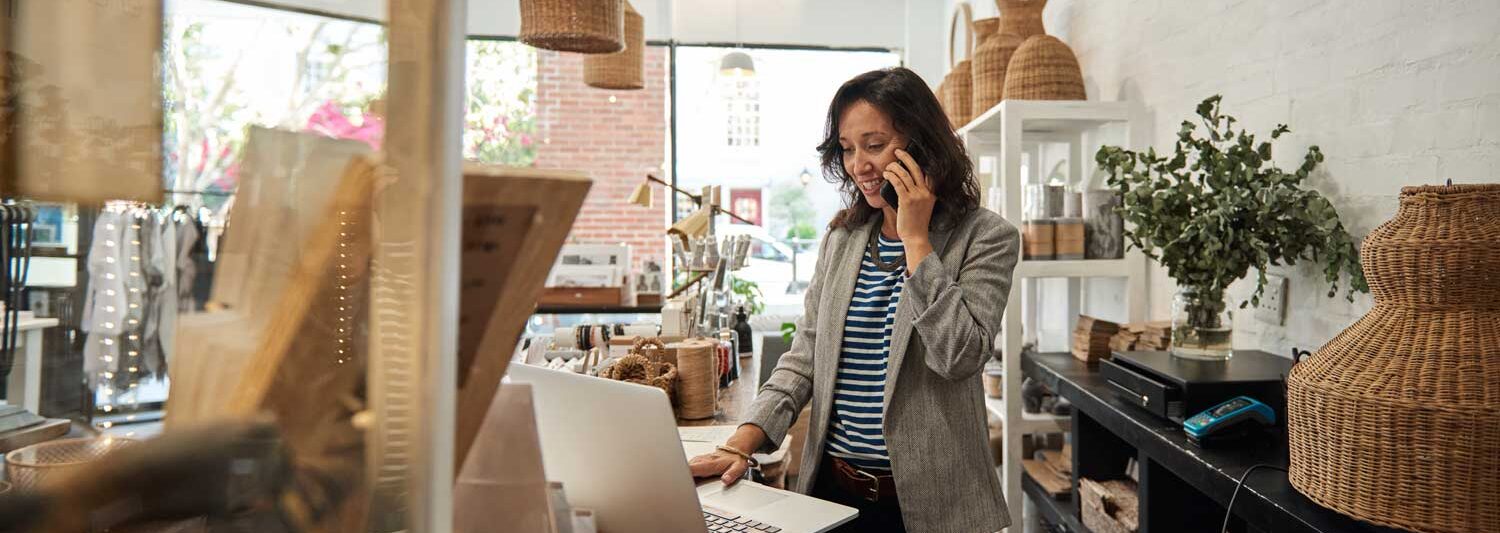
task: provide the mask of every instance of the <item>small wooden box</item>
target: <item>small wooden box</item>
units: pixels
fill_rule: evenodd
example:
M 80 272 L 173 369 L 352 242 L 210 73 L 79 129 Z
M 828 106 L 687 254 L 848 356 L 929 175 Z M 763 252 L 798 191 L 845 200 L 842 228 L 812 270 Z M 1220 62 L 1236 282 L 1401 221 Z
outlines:
M 1050 260 L 1055 258 L 1055 223 L 1051 220 L 1042 219 L 1038 220 L 1031 220 L 1023 222 L 1023 254 L 1025 260 Z
M 586 307 L 603 306 L 620 306 L 623 301 L 623 289 L 618 287 L 546 287 L 538 298 L 537 305 Z
M 1111 340 L 1120 330 L 1120 326 L 1116 323 L 1080 314 L 1072 339 L 1072 353 L 1075 358 L 1091 364 L 1108 357 L 1111 352 L 1110 344 Z
M 1060 218 L 1054 220 L 1055 230 L 1054 242 L 1055 260 L 1080 260 L 1085 258 L 1085 226 L 1082 218 Z
M 1087 528 L 1096 533 L 1134 533 L 1139 530 L 1139 507 L 1136 484 L 1129 480 L 1114 480 L 1099 482 L 1086 478 L 1079 478 L 1082 521 Z

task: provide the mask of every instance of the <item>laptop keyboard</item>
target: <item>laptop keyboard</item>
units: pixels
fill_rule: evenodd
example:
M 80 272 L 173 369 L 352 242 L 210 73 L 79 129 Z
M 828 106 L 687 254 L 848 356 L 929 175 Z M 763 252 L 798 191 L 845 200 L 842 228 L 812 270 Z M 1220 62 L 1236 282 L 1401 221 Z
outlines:
M 705 508 L 703 514 L 708 531 L 713 533 L 724 532 L 747 532 L 780 533 L 779 528 L 744 517 L 727 513 L 720 514 Z

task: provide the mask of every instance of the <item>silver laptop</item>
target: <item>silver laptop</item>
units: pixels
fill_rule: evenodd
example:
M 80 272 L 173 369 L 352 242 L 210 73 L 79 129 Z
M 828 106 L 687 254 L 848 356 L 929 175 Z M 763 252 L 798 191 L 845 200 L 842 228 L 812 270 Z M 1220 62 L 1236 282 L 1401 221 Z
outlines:
M 817 533 L 827 531 L 856 517 L 856 509 L 747 481 L 726 488 L 717 478 L 697 484 L 691 476 L 667 397 L 660 389 L 514 363 L 507 374 L 510 381 L 532 384 L 545 473 L 549 480 L 562 482 L 570 505 L 594 510 L 600 533 L 665 533 L 733 530 L 755 532 Z

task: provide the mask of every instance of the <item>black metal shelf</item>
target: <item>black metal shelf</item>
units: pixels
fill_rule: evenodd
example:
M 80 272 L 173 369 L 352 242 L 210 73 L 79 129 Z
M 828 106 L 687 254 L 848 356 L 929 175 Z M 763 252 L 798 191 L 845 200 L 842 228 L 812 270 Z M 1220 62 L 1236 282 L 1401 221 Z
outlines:
M 1190 518 L 1197 521 L 1212 515 L 1215 529 L 1240 476 L 1252 466 L 1261 463 L 1287 468 L 1288 450 L 1284 435 L 1222 448 L 1200 448 L 1189 442 L 1180 425 L 1157 417 L 1116 397 L 1106 379 L 1097 370 L 1065 353 L 1024 354 L 1022 371 L 1039 379 L 1074 405 L 1074 475 L 1089 475 L 1088 468 L 1080 470 L 1080 460 L 1091 465 L 1122 463 L 1127 456 L 1135 456 L 1142 470 L 1140 508 L 1142 533 L 1155 533 L 1187 518 L 1184 513 L 1198 515 Z M 1270 532 L 1338 532 L 1381 533 L 1397 531 L 1361 522 L 1320 506 L 1295 490 L 1284 472 L 1262 469 L 1249 478 L 1234 503 L 1233 516 L 1254 530 Z
M 1082 524 L 1077 511 L 1074 495 L 1070 494 L 1062 499 L 1055 498 L 1044 489 L 1028 473 L 1022 472 L 1022 485 L 1023 491 L 1040 511 L 1042 518 L 1048 522 L 1063 528 L 1067 533 L 1090 533 L 1088 529 Z

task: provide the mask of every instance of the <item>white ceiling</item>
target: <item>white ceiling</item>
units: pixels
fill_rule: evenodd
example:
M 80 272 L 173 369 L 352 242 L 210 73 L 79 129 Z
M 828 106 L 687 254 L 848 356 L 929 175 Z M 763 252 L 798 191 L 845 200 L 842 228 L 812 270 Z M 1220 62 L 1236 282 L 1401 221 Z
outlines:
M 890 48 L 901 54 L 906 64 L 935 86 L 947 67 L 945 62 L 948 13 L 954 0 L 630 0 L 644 16 L 647 39 L 659 41 L 674 40 L 681 43 L 733 43 L 873 48 Z M 519 0 L 467 0 L 469 35 L 514 37 L 519 33 Z M 387 0 L 243 0 L 251 3 L 276 5 L 374 20 L 385 20 Z
M 654 40 L 675 40 L 683 42 L 735 42 L 852 47 L 876 47 L 900 49 L 905 47 L 907 0 L 631 0 L 645 18 L 647 38 Z M 470 35 L 514 36 L 519 33 L 519 0 L 468 0 Z M 258 0 L 264 4 L 282 5 L 371 19 L 384 19 L 386 0 Z M 910 0 L 919 3 L 931 3 L 936 10 L 943 8 L 943 0 Z

